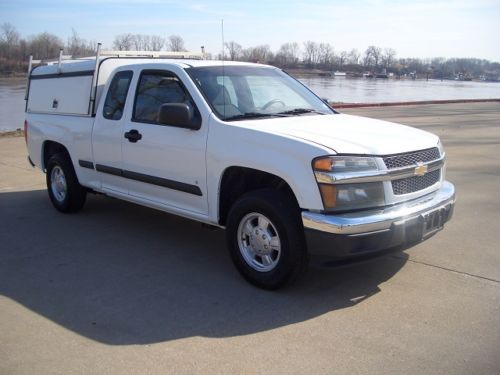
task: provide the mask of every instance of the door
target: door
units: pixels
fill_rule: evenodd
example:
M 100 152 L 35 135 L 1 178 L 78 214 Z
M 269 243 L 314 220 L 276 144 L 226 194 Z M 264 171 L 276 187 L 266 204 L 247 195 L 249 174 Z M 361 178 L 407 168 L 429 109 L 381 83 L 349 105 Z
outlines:
M 198 116 L 201 122 L 201 116 L 188 91 L 175 73 L 165 70 L 143 70 L 138 80 L 131 120 L 124 125 L 122 142 L 123 162 L 123 175 L 127 178 L 130 195 L 141 200 L 176 210 L 205 215 L 208 211 L 206 184 L 206 173 L 205 152 L 207 133 L 207 126 L 202 124 L 199 130 L 191 130 L 158 123 L 159 111 L 162 104 L 171 103 L 185 103 L 193 110 L 194 116 Z
M 104 104 L 98 108 L 92 134 L 92 141 L 94 165 L 99 177 L 103 191 L 116 192 L 123 194 L 128 194 L 128 189 L 127 182 L 121 176 L 121 172 L 123 167 L 122 152 L 122 143 L 125 118 L 123 114 L 130 85 L 133 75 L 133 71 L 128 70 L 124 71 L 118 71 L 114 76 L 109 86 Z

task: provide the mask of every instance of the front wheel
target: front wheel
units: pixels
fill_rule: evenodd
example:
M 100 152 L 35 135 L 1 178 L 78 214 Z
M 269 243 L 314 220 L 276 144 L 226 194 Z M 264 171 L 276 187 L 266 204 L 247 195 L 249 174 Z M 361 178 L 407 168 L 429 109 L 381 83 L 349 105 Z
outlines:
M 86 200 L 86 191 L 79 183 L 71 161 L 68 156 L 62 153 L 58 153 L 50 157 L 47 166 L 46 180 L 49 197 L 55 208 L 61 212 L 66 213 L 76 212 L 82 208 Z
M 292 281 L 304 271 L 307 265 L 307 255 L 302 225 L 300 219 L 300 212 L 295 202 L 285 194 L 279 191 L 267 189 L 248 193 L 238 200 L 231 209 L 228 216 L 226 234 L 231 257 L 237 269 L 250 283 L 265 289 L 276 289 Z

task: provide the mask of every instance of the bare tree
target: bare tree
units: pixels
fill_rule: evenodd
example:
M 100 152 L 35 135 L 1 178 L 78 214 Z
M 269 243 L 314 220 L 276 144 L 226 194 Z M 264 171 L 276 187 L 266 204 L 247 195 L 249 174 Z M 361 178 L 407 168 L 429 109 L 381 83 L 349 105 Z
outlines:
M 316 64 L 317 63 L 319 46 L 316 42 L 312 41 L 308 41 L 304 42 L 304 62 L 309 65 L 312 66 Z
M 384 67 L 386 69 L 393 65 L 395 61 L 396 52 L 394 49 L 390 48 L 386 48 L 383 53 L 381 57 L 381 62 Z
M 357 65 L 359 63 L 360 55 L 359 51 L 357 49 L 353 49 L 349 52 L 348 59 L 349 64 L 353 65 Z
M 79 55 L 82 44 L 82 40 L 81 39 L 74 28 L 72 28 L 72 33 L 70 37 L 68 37 L 68 38 L 65 49 L 67 53 L 75 56 Z
M 133 45 L 136 51 L 148 51 L 152 50 L 151 45 L 151 35 L 135 34 L 133 40 Z
M 94 40 L 91 40 L 87 41 L 87 48 L 94 53 L 97 49 L 98 42 L 97 42 Z
M 142 35 L 142 43 L 141 50 L 151 50 L 151 36 L 149 35 Z
M 18 45 L 20 40 L 20 35 L 17 31 L 13 25 L 7 22 L 8 23 L 4 23 L 0 26 L 1 32 L 1 41 L 7 43 L 7 45 L 12 46 Z
M 348 60 L 349 54 L 347 51 L 344 51 L 340 52 L 337 58 L 338 68 L 341 70 Z
M 299 44 L 295 42 L 293 43 L 286 43 L 281 46 L 275 57 L 276 58 L 276 62 L 282 66 L 289 67 L 294 66 L 298 63 L 300 50 Z
M 184 41 L 182 37 L 178 35 L 172 35 L 168 37 L 168 49 L 169 51 L 178 52 L 186 51 L 184 44 Z
M 124 33 L 126 34 L 122 34 L 115 36 L 113 43 L 113 48 L 117 50 L 124 51 L 131 50 L 134 43 L 134 35 L 133 35 L 129 33 Z
M 133 34 L 128 33 L 126 34 L 121 34 L 115 37 L 114 42 L 114 48 L 120 50 L 126 50 L 147 51 L 160 51 L 164 47 L 166 43 L 165 38 L 157 35 Z
M 365 54 L 363 60 L 364 66 L 367 68 L 373 68 L 378 69 L 382 54 L 382 49 L 379 47 L 374 46 L 370 46 L 366 49 Z
M 371 52 L 376 69 L 377 68 L 379 67 L 382 56 L 382 49 L 379 47 L 371 46 Z
M 62 40 L 58 37 L 49 33 L 45 32 L 36 35 L 29 38 L 28 42 L 28 46 L 29 52 L 33 55 L 35 59 L 52 59 L 57 57 L 61 48 L 63 48 L 63 44 Z
M 242 59 L 245 61 L 264 63 L 270 61 L 272 58 L 272 53 L 270 49 L 269 45 L 260 45 L 258 46 L 252 47 L 242 50 Z
M 0 53 L 0 55 L 8 59 L 14 58 L 19 47 L 20 41 L 20 35 L 12 24 L 8 23 L 3 23 L 0 27 L 1 34 L 0 35 L 0 42 L 2 46 Z
M 91 55 L 95 52 L 96 46 L 95 42 L 88 42 L 84 39 L 80 38 L 75 29 L 72 29 L 72 35 L 68 39 L 65 48 L 66 53 L 71 55 L 74 57 L 79 57 Z
M 274 56 L 274 55 L 271 50 L 269 45 L 259 45 L 254 48 L 254 61 L 262 63 L 265 63 L 272 60 Z
M 135 51 L 143 50 L 142 46 L 143 42 L 142 43 L 143 36 L 140 34 L 135 34 L 134 36 L 133 34 L 132 43 L 133 49 L 137 50 Z
M 334 49 L 332 45 L 328 43 L 319 43 L 318 48 L 317 57 L 317 61 L 315 62 L 321 64 L 323 68 L 331 69 L 334 61 L 335 56 L 334 53 Z
M 160 36 L 156 35 L 152 35 L 151 38 L 151 50 L 155 51 L 159 51 L 165 46 L 166 42 L 164 38 Z
M 239 59 L 241 55 L 242 50 L 242 46 L 239 44 L 233 41 L 225 43 L 225 47 L 228 51 L 229 57 L 231 61 L 234 61 Z

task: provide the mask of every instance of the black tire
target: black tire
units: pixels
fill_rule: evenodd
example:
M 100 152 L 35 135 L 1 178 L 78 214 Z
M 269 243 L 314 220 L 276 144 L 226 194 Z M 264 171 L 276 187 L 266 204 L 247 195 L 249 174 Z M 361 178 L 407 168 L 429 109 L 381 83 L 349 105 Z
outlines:
M 57 210 L 64 213 L 72 213 L 81 209 L 86 201 L 86 190 L 79 183 L 71 161 L 68 155 L 64 153 L 59 153 L 51 156 L 47 164 L 46 180 L 49 197 L 52 203 Z M 61 178 L 65 181 L 62 184 L 57 182 L 62 181 Z
M 226 238 L 232 260 L 238 270 L 245 279 L 257 287 L 270 290 L 277 289 L 292 282 L 307 268 L 308 260 L 303 226 L 300 219 L 300 211 L 295 201 L 284 193 L 276 190 L 266 189 L 252 192 L 245 194 L 232 206 L 228 215 L 226 230 Z M 280 243 L 279 251 L 272 248 L 272 239 L 277 237 Z M 263 226 L 259 221 L 263 215 Z M 269 221 L 269 225 L 265 225 L 265 219 Z M 264 262 L 264 257 L 268 258 L 268 263 Z M 255 235 L 250 238 L 249 232 Z M 266 231 L 260 230 L 267 227 Z

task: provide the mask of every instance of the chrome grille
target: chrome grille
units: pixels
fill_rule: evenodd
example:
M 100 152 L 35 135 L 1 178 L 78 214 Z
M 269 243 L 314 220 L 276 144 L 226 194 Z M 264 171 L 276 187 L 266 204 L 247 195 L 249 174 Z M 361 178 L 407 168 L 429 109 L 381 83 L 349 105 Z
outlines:
M 439 181 L 441 174 L 441 170 L 437 169 L 422 176 L 414 176 L 397 180 L 392 180 L 392 185 L 393 191 L 395 195 L 400 195 L 412 193 L 417 191 L 422 190 L 433 185 Z
M 424 163 L 432 161 L 440 158 L 439 148 L 435 147 L 436 148 L 432 148 L 419 151 L 387 156 L 383 157 L 384 162 L 386 166 L 389 170 L 392 169 L 415 165 L 419 163 Z

